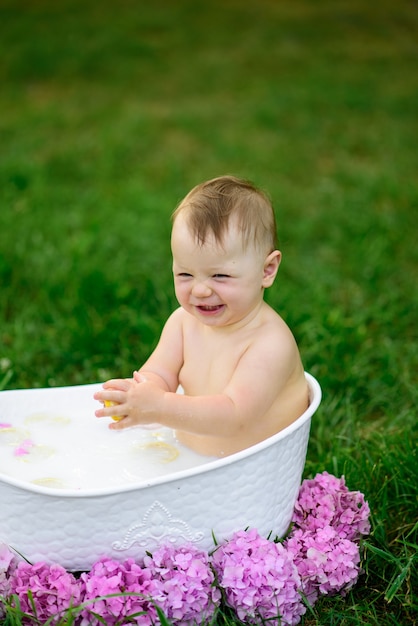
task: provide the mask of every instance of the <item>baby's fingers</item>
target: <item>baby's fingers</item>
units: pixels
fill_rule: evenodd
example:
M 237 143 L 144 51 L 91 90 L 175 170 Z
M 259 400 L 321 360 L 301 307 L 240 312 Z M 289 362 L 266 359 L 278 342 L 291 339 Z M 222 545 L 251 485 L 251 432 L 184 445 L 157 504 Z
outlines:
M 112 413 L 111 418 L 115 421 L 119 421 L 124 418 L 122 416 L 114 414 L 116 413 L 116 410 L 113 408 L 116 406 L 120 406 L 116 403 L 108 400 L 105 400 L 104 403 L 104 407 L 106 408 L 113 407 L 112 409 Z
M 121 417 L 115 421 L 115 417 L 113 422 L 109 424 L 109 428 L 113 430 L 120 430 L 134 426 L 135 426 L 135 423 L 133 419 L 129 417 Z
M 132 379 L 113 379 L 107 381 L 102 385 L 104 390 L 110 390 L 110 389 L 123 391 L 127 391 L 132 383 Z
M 113 391 L 100 391 L 94 394 L 94 399 L 95 399 L 103 404 L 101 408 L 95 411 L 96 417 L 111 417 L 116 421 L 121 419 L 124 417 L 125 413 L 121 406 L 125 401 L 125 393 L 112 390 Z
M 101 390 L 97 391 L 94 395 L 94 399 L 102 403 L 109 402 L 113 403 L 113 405 L 118 404 L 124 403 L 126 398 L 126 394 L 124 391 L 120 391 L 113 389 L 108 389 L 110 390 L 104 389 L 106 390 Z
M 125 414 L 121 408 L 121 405 L 109 402 L 110 401 L 105 401 L 102 408 L 97 409 L 95 412 L 95 416 L 99 418 L 106 417 L 111 417 L 113 420 L 118 421 L 124 418 Z

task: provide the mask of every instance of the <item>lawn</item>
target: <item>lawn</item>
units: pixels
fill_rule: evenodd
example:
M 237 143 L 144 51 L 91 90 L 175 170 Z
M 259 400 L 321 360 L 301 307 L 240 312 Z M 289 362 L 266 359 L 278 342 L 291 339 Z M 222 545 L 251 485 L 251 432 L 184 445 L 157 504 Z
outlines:
M 305 477 L 325 470 L 345 477 L 349 488 L 364 492 L 372 511 L 372 531 L 364 546 L 363 576 L 348 596 L 322 600 L 302 619 L 302 625 L 412 625 L 417 618 L 416 578 L 417 520 L 417 281 L 418 277 L 417 214 L 417 6 L 408 0 L 367 3 L 361 0 L 169 1 L 0 0 L 0 386 L 6 389 L 79 384 L 130 375 L 155 346 L 163 323 L 176 304 L 172 287 L 169 239 L 171 211 L 192 186 L 217 174 L 232 173 L 252 180 L 273 198 L 283 259 L 279 276 L 266 298 L 294 330 L 306 369 L 317 377 L 323 389 L 323 403 L 313 422 Z

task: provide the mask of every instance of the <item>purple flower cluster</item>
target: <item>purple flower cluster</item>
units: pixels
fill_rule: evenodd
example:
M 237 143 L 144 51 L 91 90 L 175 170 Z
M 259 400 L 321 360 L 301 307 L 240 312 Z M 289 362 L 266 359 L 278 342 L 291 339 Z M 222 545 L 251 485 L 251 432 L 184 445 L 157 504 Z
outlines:
M 17 558 L 4 543 L 0 543 L 0 597 L 8 597 L 11 592 L 11 578 L 17 566 Z M 0 618 L 4 617 L 4 612 L 2 608 L 2 604 L 0 600 Z
M 312 606 L 320 594 L 344 593 L 354 585 L 360 573 L 360 557 L 358 539 L 370 532 L 369 507 L 361 492 L 351 492 L 346 488 L 344 477 L 338 478 L 323 471 L 311 480 L 305 480 L 301 485 L 293 516 L 294 528 L 285 545 L 298 569 L 301 579 L 301 590 Z
M 110 559 L 102 559 L 95 563 L 89 572 L 81 574 L 81 599 L 85 607 L 81 612 L 80 626 L 94 626 L 105 623 L 111 625 L 115 625 L 121 623 L 122 618 L 131 618 L 133 622 L 142 626 L 152 626 L 156 621 L 157 614 L 152 599 L 157 589 L 149 571 L 139 565 L 132 559 L 128 559 L 121 563 Z
M 170 546 L 162 546 L 151 555 L 144 557 L 144 564 L 150 572 L 158 588 L 153 597 L 156 602 L 173 622 L 184 625 L 193 624 L 201 624 L 208 620 L 213 615 L 221 597 L 220 591 L 214 584 L 214 575 L 209 563 L 209 559 L 207 553 L 186 547 L 174 549 Z
M 323 528 L 328 525 L 333 527 L 341 537 L 351 540 L 358 540 L 363 535 L 367 535 L 370 531 L 370 525 L 369 520 L 370 510 L 363 494 L 357 491 L 349 491 L 345 483 L 344 477 L 338 478 L 325 472 L 316 475 L 314 479 L 305 479 L 301 485 L 292 520 L 299 528 L 310 531 Z
M 53 623 L 59 621 L 65 611 L 71 606 L 77 605 L 80 600 L 80 588 L 74 576 L 58 564 L 48 565 L 42 561 L 32 565 L 26 562 L 20 561 L 10 578 L 10 593 L 18 595 L 21 611 L 32 615 L 34 610 L 38 623 L 43 623 L 51 618 Z M 25 618 L 24 623 L 34 623 L 31 619 Z
M 320 594 L 332 594 L 338 592 L 346 591 L 353 586 L 359 575 L 359 566 L 360 558 L 358 545 L 352 541 L 339 537 L 338 533 L 331 526 L 327 526 L 322 529 L 318 529 L 311 531 L 296 529 L 286 542 L 286 548 L 297 568 L 301 581 L 301 590 L 310 604 L 314 604 Z
M 58 565 L 39 562 L 32 565 L 21 560 L 0 542 L 0 619 L 7 603 L 17 606 L 27 615 L 23 623 L 33 624 L 33 616 L 40 623 L 56 623 L 65 611 L 73 607 L 74 624 L 78 626 L 114 625 L 128 622 L 144 626 L 153 626 L 160 623 L 158 612 L 160 608 L 173 625 L 182 626 L 211 623 L 222 602 L 235 611 L 239 619 L 248 624 L 257 624 L 267 622 L 290 626 L 296 625 L 306 610 L 305 601 L 313 605 L 321 594 L 344 593 L 354 585 L 360 573 L 359 539 L 370 531 L 368 504 L 361 493 L 348 491 L 344 480 L 324 472 L 302 483 L 294 511 L 292 531 L 283 544 L 260 537 L 256 529 L 236 532 L 230 540 L 220 545 L 209 555 L 192 545 L 176 546 L 162 545 L 139 563 L 130 558 L 122 562 L 106 558 L 97 561 L 90 570 L 77 579 Z
M 231 540 L 214 551 L 212 562 L 218 577 L 219 584 L 224 590 L 227 604 L 235 610 L 239 618 L 249 624 L 257 624 L 274 619 L 290 625 L 297 624 L 305 610 L 298 590 L 301 584 L 297 569 L 290 555 L 282 545 L 261 537 L 256 530 L 236 532 Z

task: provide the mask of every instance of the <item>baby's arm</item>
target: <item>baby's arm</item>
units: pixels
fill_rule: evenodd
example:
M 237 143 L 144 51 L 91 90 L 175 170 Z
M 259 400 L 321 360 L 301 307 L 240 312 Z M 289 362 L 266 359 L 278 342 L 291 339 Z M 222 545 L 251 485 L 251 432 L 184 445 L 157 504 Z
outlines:
M 163 391 L 175 391 L 178 386 L 178 375 L 183 363 L 183 350 L 181 322 L 181 309 L 177 309 L 166 322 L 158 344 L 154 351 L 138 372 L 134 372 L 133 379 L 113 379 L 103 383 L 103 390 L 96 393 L 93 397 L 103 403 L 109 403 L 110 411 L 105 408 L 95 411 L 98 417 L 110 415 L 120 419 L 127 415 L 121 411 L 121 406 L 126 404 L 127 396 L 143 379 L 148 381 Z
M 179 383 L 178 379 L 180 370 L 183 364 L 183 338 L 182 321 L 184 313 L 183 309 L 179 308 L 171 314 L 164 327 L 158 344 L 151 355 L 139 370 L 139 374 L 143 375 L 147 380 L 157 385 L 167 391 L 176 391 L 178 387 Z
M 286 346 L 266 338 L 251 345 L 240 360 L 235 371 L 222 392 L 214 395 L 187 396 L 164 390 L 152 382 L 146 380 L 130 388 L 120 409 L 127 417 L 111 427 L 117 429 L 154 422 L 158 422 L 168 427 L 196 434 L 220 437 L 237 437 L 250 426 L 254 428 L 258 420 L 268 412 L 292 376 L 293 370 L 301 365 L 293 343 Z

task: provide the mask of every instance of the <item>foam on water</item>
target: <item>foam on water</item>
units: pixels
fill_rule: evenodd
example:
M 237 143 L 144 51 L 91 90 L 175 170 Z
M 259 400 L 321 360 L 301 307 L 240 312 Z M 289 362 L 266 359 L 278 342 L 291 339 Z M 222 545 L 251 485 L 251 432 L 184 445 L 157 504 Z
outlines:
M 108 419 L 97 419 L 89 408 L 76 407 L 71 410 L 53 410 L 15 413 L 10 420 L 6 415 L 0 415 L 0 472 L 18 479 L 46 487 L 79 490 L 121 486 L 131 483 L 141 484 L 151 479 L 205 464 L 212 459 L 195 453 L 178 442 L 172 430 L 158 426 L 151 430 L 133 428 L 120 431 L 108 430 Z

